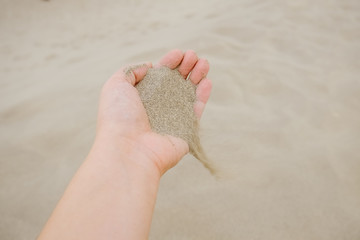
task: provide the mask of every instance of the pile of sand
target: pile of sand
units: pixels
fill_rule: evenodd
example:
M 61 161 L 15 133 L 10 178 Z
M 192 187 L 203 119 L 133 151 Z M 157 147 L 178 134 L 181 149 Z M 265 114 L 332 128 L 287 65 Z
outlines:
M 211 173 L 215 174 L 215 169 L 208 160 L 200 143 L 199 132 L 199 125 L 198 120 L 194 112 L 194 103 L 196 99 L 196 86 L 189 80 L 185 80 L 177 70 L 172 70 L 166 67 L 161 67 L 159 68 L 153 68 L 149 69 L 145 77 L 136 87 L 139 93 L 141 99 L 147 112 L 152 129 L 156 132 L 162 134 L 167 134 L 181 138 L 188 143 L 191 154 L 203 163 L 205 167 L 209 169 Z

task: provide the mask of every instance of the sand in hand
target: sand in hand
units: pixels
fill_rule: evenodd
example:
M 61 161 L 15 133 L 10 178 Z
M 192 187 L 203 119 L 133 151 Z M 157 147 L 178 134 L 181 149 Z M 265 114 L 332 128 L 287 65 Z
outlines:
M 183 139 L 188 143 L 191 154 L 203 163 L 204 166 L 209 169 L 212 174 L 216 173 L 215 169 L 209 161 L 200 143 L 199 132 L 199 123 L 194 111 L 194 103 L 196 99 L 196 86 L 189 80 L 185 80 L 177 70 L 172 70 L 166 67 L 162 67 L 149 69 L 143 80 L 138 84 L 136 86 L 149 118 L 150 124 L 154 131 L 161 134 L 168 134 Z

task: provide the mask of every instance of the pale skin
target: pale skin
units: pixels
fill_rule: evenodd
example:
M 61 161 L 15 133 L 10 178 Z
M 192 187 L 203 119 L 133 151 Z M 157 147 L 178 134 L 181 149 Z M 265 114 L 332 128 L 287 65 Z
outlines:
M 190 79 L 197 87 L 194 108 L 195 115 L 200 119 L 211 91 L 211 82 L 207 77 L 209 65 L 207 60 L 198 58 L 195 52 L 190 50 L 183 52 L 179 50 L 173 50 L 168 53 L 154 66 L 150 63 L 146 63 L 128 73 L 126 67 L 119 70 L 104 84 L 101 94 L 98 113 L 96 137 L 93 145 L 87 157 L 73 178 L 38 238 L 39 240 L 46 239 L 142 239 L 148 239 L 160 178 L 165 172 L 176 165 L 189 150 L 187 143 L 179 138 L 157 134 L 151 130 L 146 112 L 142 104 L 135 86 L 145 76 L 148 69 L 152 67 L 166 66 L 172 69 L 177 68 L 185 80 L 191 71 Z

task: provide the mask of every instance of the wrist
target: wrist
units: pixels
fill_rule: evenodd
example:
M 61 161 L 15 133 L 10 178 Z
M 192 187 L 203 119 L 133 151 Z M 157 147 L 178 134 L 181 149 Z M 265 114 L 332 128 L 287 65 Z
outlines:
M 109 164 L 120 164 L 128 172 L 145 176 L 158 182 L 162 174 L 162 171 L 156 163 L 157 162 L 156 157 L 153 153 L 140 143 L 140 141 L 135 138 L 134 139 L 126 137 L 117 136 L 117 137 L 104 136 L 100 134 L 98 134 L 91 149 L 89 156 L 91 158 L 96 159 L 96 161 L 101 161 L 105 162 Z

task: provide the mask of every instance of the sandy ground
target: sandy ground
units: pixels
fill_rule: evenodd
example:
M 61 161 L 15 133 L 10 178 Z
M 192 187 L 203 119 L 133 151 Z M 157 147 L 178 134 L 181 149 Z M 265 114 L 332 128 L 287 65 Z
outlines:
M 222 1 L 218 0 L 148 1 L 143 0 L 123 1 L 108 0 L 104 1 L 38 0 L 28 1 L 0 0 L 0 239 L 33 239 L 39 232 L 72 176 L 87 154 L 93 140 L 98 96 L 101 85 L 117 69 L 124 64 L 148 60 L 156 62 L 162 54 L 172 48 L 193 49 L 210 61 L 212 68 L 209 75 L 214 85 L 213 93 L 202 120 L 202 139 L 207 152 L 227 173 L 227 178 L 217 182 L 198 161 L 188 156 L 175 168 L 168 172 L 162 179 L 152 226 L 150 239 L 317 239 L 344 239 L 355 240 L 360 238 L 360 2 L 356 0 L 318 1 L 304 0 L 290 1 L 284 0 L 266 1 L 242 0 Z

